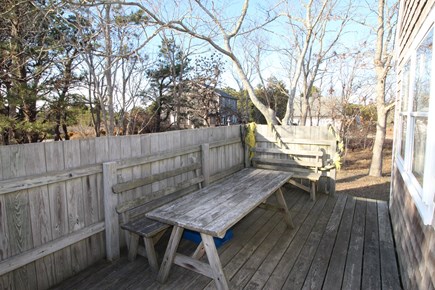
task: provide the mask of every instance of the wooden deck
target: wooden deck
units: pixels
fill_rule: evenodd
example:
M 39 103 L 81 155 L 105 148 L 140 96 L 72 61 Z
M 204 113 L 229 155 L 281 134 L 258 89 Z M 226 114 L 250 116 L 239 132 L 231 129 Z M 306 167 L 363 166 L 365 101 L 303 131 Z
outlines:
M 299 190 L 285 188 L 284 193 L 295 224 L 295 229 L 287 229 L 281 214 L 274 211 L 258 208 L 250 214 L 234 227 L 234 238 L 218 249 L 231 289 L 401 289 L 401 285 L 393 240 L 387 202 L 362 199 L 336 194 L 333 198 L 319 193 L 316 203 L 311 201 L 308 194 Z M 215 289 L 214 282 L 208 278 L 174 265 L 166 284 L 162 285 L 156 282 L 146 259 L 141 257 L 137 258 L 135 262 L 128 262 L 125 253 L 120 260 L 114 263 L 102 262 L 65 281 L 54 289 Z M 182 241 L 182 250 L 188 253 L 194 251 L 195 245 L 188 241 Z M 157 249 L 163 257 L 164 246 L 160 245 Z

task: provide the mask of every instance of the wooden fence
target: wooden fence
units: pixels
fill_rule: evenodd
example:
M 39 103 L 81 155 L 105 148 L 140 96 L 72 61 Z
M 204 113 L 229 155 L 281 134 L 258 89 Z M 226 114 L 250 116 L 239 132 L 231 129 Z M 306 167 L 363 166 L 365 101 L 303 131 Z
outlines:
M 209 143 L 209 173 L 211 182 L 222 177 L 228 172 L 242 167 L 245 161 L 243 148 L 240 136 L 240 125 L 205 129 L 177 131 L 154 134 L 88 139 L 74 141 L 5 146 L 0 147 L 0 289 L 46 289 L 77 273 L 106 256 L 104 212 L 103 175 L 102 163 L 117 161 L 117 181 L 139 178 L 164 171 L 170 168 L 180 166 L 189 155 L 200 155 L 200 144 Z M 334 141 L 325 128 L 289 127 L 279 128 L 282 136 L 288 139 L 325 140 Z M 257 142 L 275 142 L 268 136 L 267 127 L 258 126 Z M 148 190 L 145 188 L 132 190 L 129 198 L 133 198 L 139 194 L 138 190 Z M 336 147 L 331 145 L 327 149 L 330 155 Z M 165 186 L 163 183 L 152 186 Z M 125 240 L 120 238 L 121 245 Z
M 0 147 L 0 289 L 47 289 L 105 257 L 104 218 L 102 162 L 117 161 L 121 164 L 134 164 L 134 160 L 195 147 L 205 143 L 210 143 L 210 179 L 218 178 L 222 172 L 243 164 L 244 160 L 240 136 L 240 125 L 207 129 L 177 131 L 155 134 L 87 139 L 74 141 L 5 146 Z M 156 173 L 180 162 L 180 157 L 173 157 L 147 166 L 126 166 L 118 173 L 121 179 L 143 176 L 150 173 Z

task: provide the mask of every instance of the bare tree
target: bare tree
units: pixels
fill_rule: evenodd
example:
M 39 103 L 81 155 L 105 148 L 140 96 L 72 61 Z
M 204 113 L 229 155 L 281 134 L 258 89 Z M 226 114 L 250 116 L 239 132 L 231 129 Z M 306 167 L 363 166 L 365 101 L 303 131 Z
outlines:
M 343 11 L 338 11 L 338 1 L 332 0 L 323 0 L 319 2 L 311 0 L 306 4 L 302 4 L 305 10 L 305 14 L 304 18 L 295 16 L 290 6 L 284 14 L 287 20 L 287 24 L 291 33 L 290 46 L 282 51 L 291 60 L 289 64 L 295 64 L 289 68 L 293 71 L 289 73 L 291 79 L 285 116 L 282 120 L 283 124 L 291 124 L 293 116 L 295 99 L 298 86 L 302 75 L 302 102 L 301 100 L 302 119 L 301 124 L 305 126 L 310 109 L 310 99 L 313 86 L 317 79 L 320 68 L 326 59 L 336 56 L 333 49 L 337 44 L 339 39 L 342 35 L 345 27 L 351 16 L 350 9 L 351 5 L 349 4 L 345 7 Z M 334 33 L 329 28 L 332 22 L 337 22 Z
M 138 74 L 144 76 L 147 57 L 143 51 L 146 46 L 161 30 L 148 23 L 142 12 L 126 9 L 121 5 L 106 2 L 97 4 L 89 3 L 69 3 L 74 8 L 70 9 L 75 13 L 77 18 L 83 18 L 86 25 L 78 27 L 80 34 L 88 34 L 89 41 L 81 49 L 81 57 L 85 60 L 83 69 L 85 73 L 90 107 L 97 137 L 100 133 L 100 122 L 104 125 L 107 134 L 123 134 L 126 130 L 128 123 L 126 119 L 126 112 L 133 107 L 139 95 L 139 91 L 146 86 L 146 82 L 131 83 L 132 76 Z M 120 114 L 118 119 L 116 113 Z
M 386 84 L 388 75 L 391 68 L 392 56 L 392 41 L 394 41 L 395 28 L 397 17 L 398 2 L 397 2 L 389 8 L 385 0 L 379 0 L 378 4 L 377 21 L 377 27 L 376 32 L 377 38 L 374 58 L 374 62 L 376 75 L 376 99 L 377 115 L 376 134 L 373 149 L 372 159 L 369 171 L 369 175 L 374 176 L 381 176 L 382 172 L 383 150 L 386 133 L 387 117 L 389 112 L 394 106 L 394 102 L 387 103 L 386 98 Z
M 142 10 L 148 17 L 148 21 L 161 27 L 171 29 L 179 32 L 188 34 L 192 37 L 205 42 L 230 59 L 244 87 L 247 91 L 252 102 L 265 117 L 268 123 L 275 124 L 277 123 L 275 111 L 261 102 L 255 94 L 255 91 L 244 69 L 239 57 L 237 56 L 234 48 L 237 37 L 243 35 L 247 34 L 259 27 L 266 25 L 278 17 L 277 15 L 272 16 L 272 11 L 266 14 L 266 19 L 256 27 L 249 27 L 245 24 L 250 0 L 244 1 L 238 16 L 234 17 L 224 11 L 225 5 L 218 7 L 215 2 L 205 2 L 198 0 L 191 0 L 185 3 L 179 3 L 174 1 L 171 5 L 176 8 L 181 16 L 165 19 L 163 13 L 167 9 L 162 9 L 164 2 L 157 6 L 153 4 L 146 4 L 135 2 L 114 2 L 123 5 L 130 5 L 135 6 Z M 183 11 L 181 4 L 185 4 Z M 94 5 L 102 4 L 104 3 L 95 3 Z

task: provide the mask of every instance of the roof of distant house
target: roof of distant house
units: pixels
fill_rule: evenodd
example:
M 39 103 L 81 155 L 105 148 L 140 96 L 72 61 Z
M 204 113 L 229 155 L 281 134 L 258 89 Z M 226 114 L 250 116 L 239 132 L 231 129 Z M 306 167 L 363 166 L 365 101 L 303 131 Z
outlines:
M 216 88 L 214 89 L 217 94 L 223 97 L 232 99 L 237 100 L 237 98 L 229 94 L 222 90 Z

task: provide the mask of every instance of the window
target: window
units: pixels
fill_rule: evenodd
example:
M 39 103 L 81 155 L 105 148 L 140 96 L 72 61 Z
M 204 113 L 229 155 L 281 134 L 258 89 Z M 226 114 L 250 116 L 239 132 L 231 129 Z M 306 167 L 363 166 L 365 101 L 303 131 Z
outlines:
M 435 78 L 432 68 L 434 64 L 433 53 L 434 19 L 435 14 L 433 10 L 431 15 L 423 26 L 415 41 L 415 45 L 411 47 L 410 52 L 402 69 L 401 80 L 400 109 L 399 107 L 396 159 L 397 166 L 404 180 L 407 187 L 413 198 L 425 224 L 431 224 L 433 219 L 435 187 L 435 136 L 431 136 L 431 128 L 435 128 L 435 116 L 430 116 L 429 112 L 435 113 L 434 95 L 435 91 Z
M 399 143 L 400 149 L 399 147 L 400 156 L 403 160 L 405 159 L 406 141 L 407 124 L 408 108 L 409 91 L 410 75 L 410 61 L 409 59 L 403 69 L 402 87 L 401 91 L 402 97 L 401 95 L 400 118 L 400 126 L 401 142 Z

